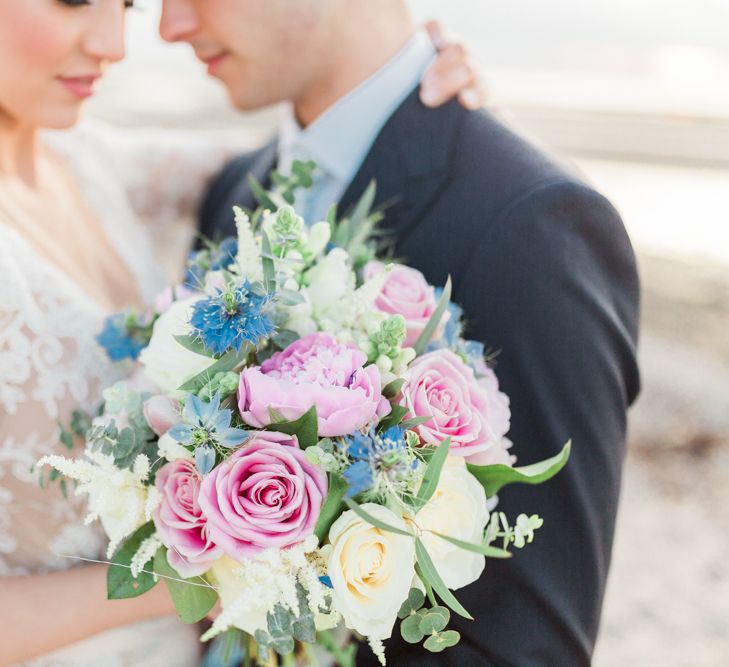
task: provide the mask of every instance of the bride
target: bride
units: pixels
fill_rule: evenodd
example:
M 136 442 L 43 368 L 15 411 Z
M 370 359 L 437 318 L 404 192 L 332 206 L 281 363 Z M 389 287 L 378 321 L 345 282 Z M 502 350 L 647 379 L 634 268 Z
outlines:
M 227 150 L 209 150 L 201 160 L 201 143 L 168 145 L 156 151 L 145 136 L 135 153 L 133 137 L 120 138 L 81 130 L 54 135 L 40 130 L 69 128 L 76 123 L 83 100 L 89 97 L 106 64 L 123 58 L 124 9 L 133 3 L 113 0 L 0 0 L 0 274 L 3 284 L 0 294 L 0 571 L 2 594 L 0 609 L 0 665 L 62 666 L 194 666 L 200 661 L 199 631 L 178 622 L 164 587 L 159 586 L 139 599 L 106 602 L 105 565 L 76 565 L 70 556 L 96 559 L 103 552 L 104 538 L 97 526 L 83 526 L 84 507 L 65 498 L 56 484 L 41 488 L 31 466 L 42 456 L 59 450 L 58 423 L 68 421 L 74 408 L 93 408 L 101 390 L 120 374 L 105 356 L 93 338 L 107 313 L 151 301 L 163 284 L 146 235 L 137 220 L 154 204 L 179 218 L 192 211 L 196 201 L 189 193 L 201 193 L 206 179 L 224 162 Z M 439 100 L 472 86 L 473 80 L 464 85 L 461 77 L 439 79 Z M 456 70 L 466 57 L 460 53 L 445 66 Z M 169 164 L 176 165 L 176 177 L 169 178 Z M 133 169 L 117 168 L 132 161 Z

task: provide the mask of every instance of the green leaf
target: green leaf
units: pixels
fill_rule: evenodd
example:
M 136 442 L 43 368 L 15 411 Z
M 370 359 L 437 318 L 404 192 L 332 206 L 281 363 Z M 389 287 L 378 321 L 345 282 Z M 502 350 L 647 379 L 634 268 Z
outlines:
M 460 640 L 460 634 L 454 630 L 449 630 L 432 636 L 427 639 L 424 644 L 424 648 L 432 652 L 440 652 L 448 648 L 455 646 Z
M 318 417 L 316 407 L 312 406 L 309 410 L 296 420 L 292 421 L 282 421 L 278 420 L 266 427 L 266 429 L 297 436 L 300 447 L 304 449 L 318 444 Z M 270 415 L 284 416 L 276 411 L 269 408 Z
M 437 488 L 442 470 L 447 458 L 450 448 L 451 438 L 447 437 L 436 449 L 431 457 L 425 472 L 424 476 L 412 506 L 417 513 L 431 499 Z
M 425 634 L 420 628 L 421 622 L 423 619 L 423 615 L 419 613 L 414 613 L 404 620 L 402 622 L 400 627 L 401 635 L 406 642 L 413 644 L 419 643 L 423 638 Z
M 481 554 L 488 557 L 503 559 L 511 558 L 512 554 L 506 550 L 484 544 L 471 543 L 447 536 L 437 532 L 432 533 L 446 541 L 465 550 Z
M 275 269 L 274 262 L 271 255 L 271 248 L 269 239 L 265 231 L 261 231 L 261 249 L 263 272 L 263 281 L 266 292 L 270 294 L 274 292 L 276 288 L 275 273 Z
M 154 571 L 163 577 L 178 615 L 183 622 L 189 624 L 196 623 L 204 618 L 214 606 L 218 598 L 216 591 L 201 577 L 197 577 L 180 581 L 181 577 L 178 572 L 169 565 L 166 549 L 160 549 L 155 557 Z
M 178 388 L 179 391 L 194 391 L 202 387 L 208 382 L 218 373 L 223 373 L 231 371 L 246 360 L 250 352 L 251 346 L 245 342 L 238 353 L 233 349 L 226 353 L 205 370 L 191 378 Z
M 177 335 L 173 336 L 176 341 L 186 349 L 192 352 L 206 357 L 213 358 L 213 356 L 206 351 L 204 345 L 200 339 L 192 337 L 193 336 L 182 334 L 184 335 Z
M 431 420 L 433 418 L 429 416 L 422 417 L 414 417 L 403 421 L 399 423 L 400 428 L 404 430 L 409 430 L 413 429 L 418 426 Z
M 430 342 L 450 302 L 452 290 L 452 285 L 450 276 L 449 276 L 444 287 L 442 294 L 436 309 L 418 338 L 414 346 L 415 351 L 418 356 L 422 355 Z
M 484 487 L 487 497 L 491 497 L 507 484 L 516 483 L 523 483 L 533 485 L 540 484 L 550 479 L 558 473 L 566 464 L 570 455 L 571 441 L 567 441 L 560 453 L 543 461 L 526 466 L 513 468 L 502 464 L 483 466 L 467 464 L 468 469 Z
M 429 611 L 424 614 L 420 621 L 419 628 L 424 635 L 428 635 L 439 632 L 445 629 L 450 619 L 450 614 L 446 615 Z M 439 609 L 446 609 L 443 607 L 439 607 Z
M 408 411 L 407 407 L 398 405 L 392 405 L 392 411 L 381 420 L 377 428 L 378 432 L 382 433 L 391 427 L 399 424 Z
M 473 618 L 458 601 L 444 583 L 433 563 L 422 541 L 417 537 L 415 543 L 416 559 L 423 575 L 432 586 L 434 590 L 448 607 L 463 617 L 473 621 Z
M 402 388 L 406 381 L 405 378 L 397 378 L 385 386 L 382 391 L 382 395 L 389 399 L 396 397 L 400 392 Z
M 278 207 L 269 196 L 265 189 L 260 184 L 254 176 L 251 173 L 248 177 L 248 183 L 252 193 L 260 206 L 274 212 L 278 209 Z
M 410 612 L 418 611 L 423 606 L 425 599 L 424 593 L 419 588 L 411 588 L 409 592 L 408 597 L 403 603 L 398 613 L 399 619 L 404 619 L 412 613 Z
M 410 537 L 412 537 L 412 534 L 402 529 L 390 525 L 376 518 L 361 508 L 360 506 L 350 499 L 345 498 L 344 503 L 361 518 L 369 523 L 378 529 Z
M 141 527 L 127 539 L 121 547 L 114 555 L 107 571 L 107 600 L 124 599 L 136 597 L 146 592 L 155 586 L 157 582 L 152 574 L 141 572 L 136 579 L 132 576 L 130 568 L 131 560 L 137 552 L 142 542 L 154 533 L 155 529 L 153 522 L 148 522 Z
M 314 531 L 321 543 L 325 540 L 333 523 L 342 512 L 344 495 L 348 487 L 346 480 L 340 475 L 333 473 L 329 477 L 329 487 L 326 499 L 321 509 Z

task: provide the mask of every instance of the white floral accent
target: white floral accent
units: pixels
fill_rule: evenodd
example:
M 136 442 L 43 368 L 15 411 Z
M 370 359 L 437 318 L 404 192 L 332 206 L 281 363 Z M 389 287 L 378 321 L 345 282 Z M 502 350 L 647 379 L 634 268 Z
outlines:
M 134 556 L 132 558 L 130 564 L 131 575 L 136 579 L 143 570 L 145 566 L 155 555 L 159 548 L 163 546 L 158 534 L 155 532 L 147 538 L 143 540 Z
M 238 252 L 236 260 L 239 271 L 242 278 L 254 282 L 262 280 L 262 268 L 261 251 L 260 246 L 254 236 L 249 217 L 241 208 L 236 206 L 234 208 L 235 220 L 238 238 Z

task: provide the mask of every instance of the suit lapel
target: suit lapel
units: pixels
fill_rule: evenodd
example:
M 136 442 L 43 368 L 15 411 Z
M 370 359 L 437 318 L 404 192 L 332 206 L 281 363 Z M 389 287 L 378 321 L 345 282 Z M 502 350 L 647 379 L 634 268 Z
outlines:
M 464 110 L 454 101 L 437 109 L 428 109 L 420 103 L 417 91 L 413 91 L 392 115 L 379 134 L 360 169 L 346 190 L 340 202 L 340 211 L 345 212 L 354 205 L 372 180 L 377 182 L 376 206 L 387 205 L 383 229 L 392 234 L 400 241 L 416 226 L 446 183 L 452 158 L 453 139 Z
M 251 166 L 248 172 L 244 174 L 234 193 L 235 203 L 249 209 L 254 210 L 258 204 L 254 196 L 250 187 L 248 178 L 250 174 L 267 190 L 270 186 L 270 176 L 277 163 L 277 151 L 278 139 L 276 137 L 261 149 L 259 154 Z

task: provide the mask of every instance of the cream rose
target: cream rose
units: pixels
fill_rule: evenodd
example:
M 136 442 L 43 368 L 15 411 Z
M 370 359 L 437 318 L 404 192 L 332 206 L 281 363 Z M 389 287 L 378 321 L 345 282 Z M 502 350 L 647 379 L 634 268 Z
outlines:
M 449 456 L 442 471 L 438 486 L 432 498 L 415 517 L 415 521 L 423 532 L 422 539 L 437 569 L 448 588 L 455 590 L 478 580 L 485 566 L 485 559 L 483 555 L 464 550 L 442 539 L 432 532 L 437 532 L 463 541 L 481 543 L 489 515 L 484 488 L 468 470 L 464 459 L 459 456 Z
M 371 639 L 385 639 L 390 637 L 397 618 L 397 614 L 410 589 L 414 576 L 414 538 L 378 529 L 362 519 L 354 511 L 348 510 L 335 521 L 330 530 L 329 537 L 331 549 L 327 555 L 327 569 L 333 588 L 332 596 L 335 608 L 342 614 L 346 626 Z M 361 505 L 363 509 L 373 516 L 395 527 L 406 529 L 404 521 L 384 506 L 368 503 Z
M 199 295 L 175 302 L 161 315 L 155 323 L 152 337 L 148 346 L 140 353 L 140 361 L 144 367 L 147 378 L 156 384 L 163 393 L 175 395 L 179 387 L 191 378 L 205 370 L 214 363 L 213 359 L 190 351 L 175 340 L 174 336 L 187 334 L 192 330 L 189 323 L 193 304 L 202 297 Z
M 229 624 L 253 635 L 257 629 L 267 629 L 267 613 L 272 606 L 271 601 L 263 596 L 250 595 L 252 585 L 242 577 L 242 564 L 226 555 L 214 562 L 208 576 L 218 592 L 222 609 L 231 613 Z

